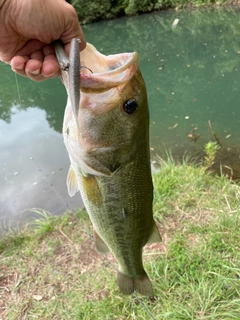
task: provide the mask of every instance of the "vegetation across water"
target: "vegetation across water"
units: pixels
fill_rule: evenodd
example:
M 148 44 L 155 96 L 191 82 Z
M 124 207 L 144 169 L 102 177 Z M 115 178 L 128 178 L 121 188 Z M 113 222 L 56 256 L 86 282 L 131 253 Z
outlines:
M 145 297 L 140 297 L 154 319 L 184 320 L 193 319 L 239 319 L 240 311 L 240 229 L 240 187 L 223 176 L 219 177 L 207 172 L 205 168 L 214 161 L 214 154 L 210 153 L 206 157 L 205 166 L 197 166 L 186 161 L 179 165 L 170 159 L 166 161 L 160 160 L 160 171 L 154 175 L 155 197 L 154 206 L 155 218 L 163 238 L 163 243 L 145 246 L 143 257 L 146 269 L 152 281 L 156 298 L 154 302 Z M 44 213 L 40 213 L 39 219 L 34 222 L 34 228 L 26 228 L 20 231 L 7 232 L 0 240 L 0 319 L 10 320 L 15 319 L 72 319 L 103 320 L 152 319 L 135 297 L 122 295 L 119 291 L 116 282 L 116 264 L 112 256 L 101 256 L 95 251 L 91 237 L 92 232 L 87 213 L 79 210 L 76 214 L 68 213 L 61 217 L 57 217 Z
M 140 13 L 144 13 L 153 11 L 166 9 L 173 8 L 182 8 L 192 6 L 197 6 L 217 4 L 217 5 L 227 3 L 238 3 L 238 0 L 231 0 L 233 1 L 225 0 L 160 0 L 114 0 L 116 1 L 108 0 L 95 0 L 90 2 L 83 0 L 71 0 L 67 2 L 72 4 L 75 8 L 77 12 L 79 19 L 82 23 L 88 23 L 92 21 L 97 21 L 121 16 L 126 15 L 132 15 Z

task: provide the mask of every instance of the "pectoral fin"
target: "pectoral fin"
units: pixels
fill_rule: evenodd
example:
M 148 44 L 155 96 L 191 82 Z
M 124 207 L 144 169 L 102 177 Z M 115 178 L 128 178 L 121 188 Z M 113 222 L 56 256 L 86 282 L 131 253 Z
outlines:
M 94 231 L 94 238 L 95 246 L 98 252 L 99 251 L 101 253 L 107 254 L 109 251 L 109 249 L 107 245 L 106 244 L 95 230 Z
M 95 176 L 91 175 L 83 175 L 82 178 L 82 183 L 84 191 L 88 199 L 88 201 L 95 205 L 95 206 L 100 207 L 102 204 L 102 197 L 97 180 L 96 180 Z
M 79 189 L 76 175 L 71 165 L 68 172 L 67 180 L 67 184 L 68 192 L 71 197 L 73 197 L 75 194 Z
M 153 226 L 152 233 L 151 233 L 149 238 L 147 242 L 148 243 L 162 242 L 162 239 L 158 229 L 154 221 Z

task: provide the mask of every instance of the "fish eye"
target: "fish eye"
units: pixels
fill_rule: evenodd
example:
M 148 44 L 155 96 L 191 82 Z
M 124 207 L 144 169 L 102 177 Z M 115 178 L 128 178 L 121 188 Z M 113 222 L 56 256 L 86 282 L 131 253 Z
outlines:
M 125 112 L 125 113 L 129 114 L 133 114 L 137 109 L 137 103 L 135 99 L 130 99 L 126 101 L 125 101 L 123 105 L 123 109 Z

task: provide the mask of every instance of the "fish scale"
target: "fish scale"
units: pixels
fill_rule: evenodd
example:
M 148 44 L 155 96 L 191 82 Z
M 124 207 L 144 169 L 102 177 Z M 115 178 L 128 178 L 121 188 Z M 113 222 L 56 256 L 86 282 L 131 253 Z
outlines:
M 63 78 L 68 94 L 68 103 L 65 111 L 63 129 L 64 140 L 69 156 L 71 164 L 67 180 L 68 192 L 72 196 L 79 190 L 93 226 L 94 232 L 94 239 L 97 250 L 103 253 L 112 252 L 118 263 L 118 270 L 117 279 L 120 290 L 125 294 L 130 294 L 136 290 L 144 295 L 153 296 L 152 286 L 148 276 L 144 270 L 142 258 L 142 248 L 147 243 L 162 241 L 153 218 L 152 204 L 153 198 L 153 189 L 150 164 L 149 145 L 149 115 L 146 89 L 141 73 L 138 68 L 138 55 L 134 52 L 106 56 L 97 51 L 92 45 L 88 44 L 81 54 L 81 59 L 87 67 L 94 71 L 90 73 L 85 67 L 80 76 L 80 98 L 79 105 L 76 104 L 78 93 L 71 88 L 78 71 L 73 69 L 73 74 Z M 74 54 L 74 49 L 70 50 L 71 61 L 74 66 L 74 60 L 79 59 L 78 54 Z
M 153 225 L 152 210 L 151 206 L 152 202 L 152 190 L 150 169 L 143 166 L 144 158 L 139 156 L 137 160 L 128 164 L 116 172 L 113 177 L 95 177 L 101 191 L 103 204 L 98 206 L 91 202 L 88 197 L 90 193 L 80 186 L 81 193 L 88 212 L 92 221 L 94 228 L 108 246 L 110 251 L 114 253 L 116 259 L 121 267 L 121 272 L 133 279 L 135 276 L 144 274 L 144 270 L 142 264 L 142 248 L 150 237 Z M 122 214 L 122 208 L 126 208 L 127 216 L 125 220 Z M 135 212 L 143 213 L 136 220 Z M 123 199 L 119 201 L 120 193 Z M 96 191 L 90 190 L 94 193 Z

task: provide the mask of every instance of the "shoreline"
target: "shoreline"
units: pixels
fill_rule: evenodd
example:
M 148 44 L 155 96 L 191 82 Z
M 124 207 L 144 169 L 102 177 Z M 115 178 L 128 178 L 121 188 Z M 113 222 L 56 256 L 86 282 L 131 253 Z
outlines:
M 237 319 L 240 313 L 239 278 L 240 253 L 239 249 L 240 237 L 240 211 L 239 207 L 240 187 L 223 176 L 219 177 L 206 171 L 206 167 L 188 163 L 178 164 L 169 159 L 161 162 L 161 170 L 153 176 L 155 190 L 154 217 L 163 239 L 161 243 L 146 245 L 143 251 L 144 266 L 151 279 L 156 297 L 151 303 L 147 297 L 140 296 L 141 301 L 146 304 L 154 319 L 205 319 L 210 317 L 217 320 L 220 316 L 222 320 Z M 15 319 L 54 319 L 75 320 L 116 319 L 121 320 L 132 319 L 145 320 L 149 318 L 140 304 L 136 304 L 135 297 L 122 295 L 118 289 L 116 281 L 116 261 L 110 253 L 107 258 L 97 253 L 92 242 L 92 227 L 86 212 L 80 209 L 77 214 L 68 213 L 60 217 L 43 214 L 34 223 L 34 228 L 25 228 L 18 232 L 10 232 L 0 239 L 0 319 L 10 320 Z
M 120 5 L 112 6 L 110 0 L 103 3 L 99 0 L 94 2 L 94 4 L 89 4 L 89 2 L 87 6 L 83 0 L 73 0 L 68 2 L 72 4 L 76 11 L 81 25 L 89 24 L 89 23 L 115 19 L 123 17 L 127 17 L 163 11 L 176 10 L 174 11 L 189 9 L 200 9 L 217 7 L 234 6 L 240 6 L 240 0 L 226 0 L 218 1 L 194 0 L 190 2 L 188 1 L 176 1 L 172 0 L 166 1 L 148 0 L 142 5 L 141 1 L 137 4 L 138 1 L 119 1 Z

